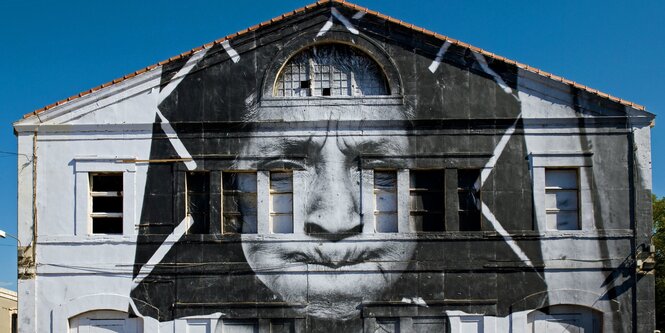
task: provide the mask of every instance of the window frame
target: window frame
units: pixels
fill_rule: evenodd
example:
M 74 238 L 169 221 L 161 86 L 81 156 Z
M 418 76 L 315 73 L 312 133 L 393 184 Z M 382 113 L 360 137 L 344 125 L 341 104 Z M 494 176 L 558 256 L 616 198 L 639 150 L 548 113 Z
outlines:
M 553 152 L 533 152 L 529 154 L 529 161 L 532 172 L 533 185 L 532 189 L 534 198 L 534 226 L 538 232 L 545 234 L 550 233 L 554 235 L 562 233 L 580 233 L 596 230 L 591 184 L 590 179 L 592 173 L 593 163 L 593 151 L 555 151 Z M 546 174 L 545 169 L 576 169 L 578 173 L 578 229 L 570 230 L 554 230 L 547 227 L 545 179 Z
M 399 177 L 399 173 L 397 170 L 381 169 L 377 169 L 373 171 L 373 186 L 372 190 L 373 196 L 373 205 L 374 227 L 373 231 L 376 233 L 399 233 L 400 231 L 399 223 L 400 207 L 400 202 L 399 198 L 400 194 Z M 378 209 L 378 205 L 379 193 L 392 193 L 394 196 L 394 211 L 383 211 Z M 376 177 L 377 173 L 392 173 L 394 176 L 394 187 L 388 189 L 382 187 L 378 189 L 376 182 Z M 395 231 L 379 231 L 379 224 L 378 217 L 382 215 L 394 215 L 395 223 Z
M 409 228 L 412 232 L 421 233 L 439 233 L 447 231 L 446 218 L 446 211 L 448 208 L 446 202 L 446 169 L 410 169 L 409 172 L 408 195 L 409 199 L 407 204 L 409 214 L 408 215 L 408 220 Z M 431 212 L 428 210 L 414 210 L 411 203 L 413 193 L 424 193 L 433 194 L 440 193 L 442 200 L 440 204 L 441 210 L 437 211 L 434 211 L 432 215 L 440 215 L 440 222 L 441 230 L 416 230 L 415 226 L 412 219 L 412 216 L 419 215 L 424 216 Z M 440 188 L 431 192 L 429 188 L 420 188 L 412 186 L 412 178 L 414 174 L 420 172 L 436 172 L 440 173 L 442 183 Z
M 259 199 L 258 199 L 260 190 L 259 173 L 255 170 L 222 170 L 220 178 L 220 182 L 221 194 L 220 198 L 221 202 L 221 217 L 220 215 L 221 231 L 221 235 L 236 235 L 240 234 L 247 235 L 253 235 L 259 233 L 260 224 L 259 219 Z M 253 195 L 256 202 L 256 217 L 255 215 L 256 228 L 256 232 L 242 232 L 242 226 L 240 226 L 240 232 L 227 232 L 225 226 L 225 215 L 241 215 L 240 212 L 230 212 L 225 210 L 224 203 L 227 195 L 231 195 L 235 196 L 242 195 Z M 254 175 L 255 192 L 248 192 L 232 189 L 226 189 L 224 186 L 224 178 L 225 174 L 250 174 Z
M 214 223 L 211 216 L 212 204 L 212 185 L 213 187 L 211 171 L 206 170 L 189 171 L 185 172 L 185 188 L 184 193 L 185 211 L 185 215 L 191 218 L 190 223 L 187 228 L 187 234 L 210 234 L 212 224 Z M 201 214 L 200 212 L 196 215 L 202 215 L 203 219 L 201 228 L 203 229 L 202 232 L 193 232 L 192 227 L 196 221 L 192 212 L 192 202 L 189 198 L 195 196 L 207 196 L 207 210 Z M 197 192 L 190 191 L 190 177 L 194 177 L 194 175 L 207 177 L 206 181 L 207 191 Z
M 283 59 L 272 83 L 270 96 L 277 99 L 308 98 L 361 98 L 384 97 L 393 95 L 391 82 L 390 78 L 383 65 L 365 49 L 353 43 L 347 43 L 333 40 L 306 45 Z M 367 95 L 361 91 L 359 86 L 358 72 L 352 71 L 344 72 L 329 64 L 322 64 L 314 62 L 313 58 L 308 56 L 312 48 L 334 46 L 336 45 L 343 47 L 375 64 L 377 72 L 380 76 L 381 82 L 377 82 L 376 89 L 380 89 L 381 83 L 385 93 Z M 293 61 L 306 56 L 305 63 L 294 63 Z M 284 75 L 297 76 L 299 80 L 286 79 Z M 334 94 L 335 90 L 340 92 L 345 89 L 348 94 Z M 292 72 L 297 67 L 297 73 Z M 292 95 L 286 95 L 287 90 Z M 340 83 L 336 87 L 335 83 Z M 290 87 L 286 87 L 287 83 Z
M 458 229 L 461 231 L 470 232 L 483 231 L 483 222 L 482 199 L 482 193 L 481 189 L 482 185 L 477 189 L 471 188 L 465 188 L 460 186 L 460 171 L 476 171 L 478 175 L 478 179 L 475 181 L 479 181 L 482 176 L 482 169 L 478 168 L 461 168 L 457 170 L 457 199 L 458 203 L 457 205 L 458 225 L 459 225 Z M 461 205 L 459 200 L 460 194 L 467 192 L 472 192 L 477 193 L 477 198 L 479 207 L 477 207 L 478 211 L 478 230 L 463 230 L 462 226 L 463 222 L 461 217 L 461 213 L 465 212 L 469 212 L 471 210 L 462 210 Z
M 75 190 L 74 191 L 76 207 L 75 211 L 73 232 L 75 236 L 98 237 L 119 237 L 137 234 L 138 221 L 136 215 L 136 166 L 135 162 L 136 158 L 131 156 L 115 156 L 111 157 L 103 156 L 74 157 Z M 92 234 L 92 219 L 90 218 L 91 206 L 89 191 L 90 190 L 89 177 L 89 173 L 112 173 L 115 172 L 122 172 L 123 176 L 123 226 L 121 234 Z
M 124 187 L 124 176 L 122 172 L 88 172 L 89 186 L 88 190 L 89 198 L 89 207 L 90 233 L 96 235 L 114 235 L 123 234 L 124 226 Z M 111 175 L 120 177 L 120 183 L 121 191 L 94 191 L 94 178 L 97 176 L 111 176 Z M 94 198 L 103 198 L 121 198 L 122 212 L 95 211 L 94 202 Z M 120 232 L 94 232 L 95 221 L 104 218 L 120 218 Z
M 580 203 L 580 172 L 579 168 L 563 167 L 545 167 L 545 184 L 544 188 L 545 194 L 545 198 L 546 230 L 551 231 L 560 231 L 581 230 Z M 548 171 L 569 171 L 574 172 L 575 186 L 574 188 L 563 188 L 559 186 L 548 186 L 547 183 Z M 560 193 L 563 192 L 574 192 L 576 197 L 575 209 L 567 209 L 553 208 L 548 205 L 548 194 Z M 560 229 L 557 227 L 552 227 L 549 225 L 548 218 L 551 215 L 557 215 L 562 212 L 575 212 L 577 224 L 577 227 L 573 229 Z
M 294 174 L 293 170 L 270 170 L 268 177 L 268 192 L 269 196 L 268 207 L 269 212 L 268 221 L 269 223 L 268 228 L 269 234 L 294 234 L 296 229 L 295 214 L 295 206 L 294 202 L 295 198 Z M 279 212 L 275 212 L 273 208 L 273 195 L 290 195 L 291 199 L 291 207 L 290 213 Z M 279 191 L 273 190 L 273 174 L 288 174 L 290 179 L 290 191 Z M 273 220 L 275 216 L 291 216 L 291 232 L 275 232 Z

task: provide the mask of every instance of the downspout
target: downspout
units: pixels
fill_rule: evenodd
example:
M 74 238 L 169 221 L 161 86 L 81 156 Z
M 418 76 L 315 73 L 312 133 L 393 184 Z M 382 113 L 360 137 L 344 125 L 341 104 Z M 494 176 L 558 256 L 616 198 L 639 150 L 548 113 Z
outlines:
M 33 135 L 33 152 L 32 156 L 33 168 L 32 180 L 33 182 L 32 186 L 33 194 L 32 192 L 33 206 L 33 228 L 32 251 L 32 265 L 36 272 L 36 249 L 38 230 L 37 215 L 38 217 L 37 206 L 37 195 L 36 191 L 37 187 L 37 138 L 38 132 L 36 128 Z

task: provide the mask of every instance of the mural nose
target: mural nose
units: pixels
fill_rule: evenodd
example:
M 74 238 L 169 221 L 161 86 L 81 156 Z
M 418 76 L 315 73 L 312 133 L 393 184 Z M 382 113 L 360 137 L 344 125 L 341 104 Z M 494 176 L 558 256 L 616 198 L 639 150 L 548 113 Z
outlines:
M 344 172 L 339 172 L 342 170 L 327 170 L 317 174 L 310 189 L 311 193 L 306 204 L 306 209 L 305 232 L 314 235 L 338 235 L 344 237 L 362 232 L 362 226 L 358 202 L 359 187 L 352 180 L 352 172 L 348 171 Z

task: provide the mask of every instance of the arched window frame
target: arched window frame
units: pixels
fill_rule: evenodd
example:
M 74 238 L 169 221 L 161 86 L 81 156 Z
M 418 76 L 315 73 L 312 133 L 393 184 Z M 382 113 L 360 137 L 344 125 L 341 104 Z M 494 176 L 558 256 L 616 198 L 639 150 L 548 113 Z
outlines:
M 388 83 L 382 66 L 371 56 L 359 48 L 343 43 L 330 43 L 318 43 L 303 49 L 291 56 L 281 68 L 276 78 L 273 88 L 273 96 L 282 97 L 331 96 L 341 97 L 390 96 L 390 87 Z
M 263 79 L 261 91 L 259 99 L 262 105 L 278 105 L 286 101 L 322 99 L 332 99 L 337 100 L 350 99 L 377 100 L 379 104 L 398 105 L 403 104 L 402 98 L 403 94 L 402 80 L 395 64 L 388 54 L 381 46 L 371 39 L 362 35 L 354 35 L 346 31 L 333 29 L 323 37 L 312 39 L 309 32 L 304 32 L 295 36 L 289 41 L 282 45 L 267 69 Z M 274 96 L 274 89 L 276 81 L 283 68 L 292 57 L 313 46 L 320 44 L 335 44 L 333 43 L 346 44 L 367 55 L 377 63 L 382 71 L 387 83 L 389 95 L 337 96 L 319 96 L 285 97 Z

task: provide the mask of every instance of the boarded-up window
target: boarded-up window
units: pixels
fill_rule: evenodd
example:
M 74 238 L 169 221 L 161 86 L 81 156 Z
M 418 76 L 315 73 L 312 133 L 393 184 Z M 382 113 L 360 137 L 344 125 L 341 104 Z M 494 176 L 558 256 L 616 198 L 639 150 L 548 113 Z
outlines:
M 270 333 L 294 333 L 295 329 L 294 320 L 290 319 L 271 319 L 270 322 Z
M 445 318 L 441 317 L 418 317 L 413 319 L 412 325 L 414 333 L 446 333 L 446 325 Z
M 123 173 L 115 172 L 117 173 L 93 173 L 89 174 L 90 193 L 92 229 L 93 234 L 123 234 Z
M 206 319 L 187 319 L 185 322 L 185 333 L 212 333 L 210 320 Z
M 545 174 L 546 190 L 545 188 L 546 204 L 547 228 L 551 230 L 575 230 L 579 229 L 578 173 L 576 169 L 546 169 Z
M 375 171 L 374 173 L 375 219 L 375 228 L 376 232 L 381 232 L 390 233 L 398 231 L 397 210 L 397 175 L 395 171 Z
M 258 333 L 258 322 L 250 320 L 224 320 L 222 323 L 222 328 L 221 333 Z
M 358 96 L 385 95 L 389 94 L 387 82 L 381 68 L 372 58 L 355 48 L 344 44 L 322 44 L 305 49 L 290 59 L 281 71 L 275 84 L 274 91 L 275 96 L 295 97 L 312 96 Z
M 410 222 L 412 227 L 415 231 L 434 232 L 445 230 L 445 221 L 444 178 L 444 170 L 410 170 Z
M 376 332 L 395 333 L 399 333 L 400 331 L 400 323 L 398 318 L 377 318 L 376 321 L 376 328 L 377 328 Z
M 464 231 L 477 231 L 481 230 L 480 181 L 480 170 L 476 169 L 460 169 L 458 172 L 458 204 L 459 226 L 459 230 Z
M 222 177 L 223 203 L 222 201 L 223 219 L 223 233 L 257 233 L 257 177 L 256 173 L 244 172 L 223 172 Z
M 270 172 L 270 215 L 271 229 L 272 233 L 293 233 L 293 178 L 291 172 Z
M 207 172 L 188 172 L 186 179 L 186 212 L 192 219 L 192 223 L 188 229 L 188 233 L 195 234 L 204 234 L 209 232 L 210 218 L 210 174 Z

